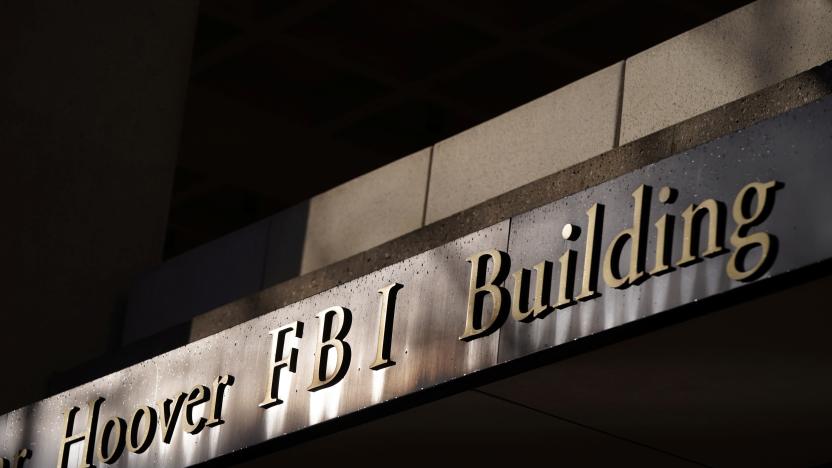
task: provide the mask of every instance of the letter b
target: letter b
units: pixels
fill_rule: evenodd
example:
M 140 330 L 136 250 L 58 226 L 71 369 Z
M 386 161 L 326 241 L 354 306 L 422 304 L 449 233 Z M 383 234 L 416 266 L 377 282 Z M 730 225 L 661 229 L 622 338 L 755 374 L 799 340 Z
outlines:
M 344 340 L 350 328 L 351 322 L 351 312 L 344 307 L 336 306 L 324 310 L 318 313 L 319 325 L 318 341 L 312 382 L 308 388 L 309 391 L 316 391 L 336 384 L 343 378 L 349 366 L 351 354 L 350 346 Z M 330 350 L 334 350 L 337 356 L 334 369 L 331 374 L 327 375 Z M 339 329 L 333 333 L 334 317 L 339 317 Z
M 511 300 L 508 291 L 499 285 L 506 279 L 510 266 L 510 258 L 507 253 L 495 249 L 491 249 L 476 254 L 466 259 L 471 264 L 465 333 L 458 339 L 468 341 L 490 334 L 500 327 L 507 317 Z M 488 320 L 484 322 L 484 298 L 490 294 L 492 298 L 492 312 Z M 492 260 L 492 267 L 491 278 L 486 281 L 488 259 Z

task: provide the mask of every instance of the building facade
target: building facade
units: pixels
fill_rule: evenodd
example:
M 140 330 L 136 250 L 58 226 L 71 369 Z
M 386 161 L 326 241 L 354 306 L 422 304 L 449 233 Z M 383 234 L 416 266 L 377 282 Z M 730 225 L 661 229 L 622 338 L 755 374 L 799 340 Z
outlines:
M 54 220 L 88 198 L 96 208 L 66 221 L 91 249 L 72 256 L 34 221 L 11 235 L 32 275 L 49 262 L 30 256 L 60 257 L 56 278 L 83 275 L 82 281 L 108 292 L 76 292 L 76 281 L 53 281 L 48 297 L 39 298 L 36 288 L 11 293 L 10 311 L 52 307 L 57 294 L 66 313 L 50 319 L 51 330 L 76 327 L 87 307 L 106 311 L 121 300 L 122 320 L 88 335 L 63 335 L 51 349 L 75 349 L 74 355 L 32 356 L 20 379 L 34 381 L 49 370 L 64 370 L 39 402 L 11 392 L 9 412 L 0 418 L 0 457 L 26 466 L 77 466 L 111 462 L 117 466 L 361 462 L 415 465 L 455 462 L 492 465 L 540 458 L 573 466 L 632 465 L 663 466 L 817 466 L 831 462 L 830 352 L 825 297 L 832 249 L 828 182 L 832 142 L 832 3 L 825 1 L 771 1 L 759 0 L 575 81 L 523 105 L 156 266 L 148 252 L 161 252 L 166 200 L 158 187 L 170 182 L 182 112 L 187 75 L 190 41 L 139 42 L 132 60 L 161 82 L 120 101 L 121 83 L 138 90 L 133 74 L 93 77 L 114 84 L 101 90 L 95 130 L 67 127 L 71 112 L 47 123 L 22 104 L 9 125 L 10 149 L 38 143 L 55 171 L 21 171 L 19 193 L 35 174 L 57 188 L 77 164 L 64 154 L 98 154 L 112 178 L 71 184 L 67 206 L 54 206 L 51 196 L 41 199 Z M 194 8 L 166 4 L 149 13 L 147 21 L 170 35 L 193 29 Z M 61 89 L 65 109 L 90 104 L 73 101 L 74 91 L 91 85 L 88 76 Z M 121 210 L 126 214 L 103 229 L 86 217 Z M 127 101 L 137 118 L 114 129 L 105 117 L 122 115 Z M 53 82 L 23 82 L 40 64 L 33 64 L 12 84 L 32 90 Z M 144 15 L 127 13 L 121 32 L 142 29 Z M 108 200 L 83 194 L 99 182 L 116 195 Z M 9 329 L 30 329 L 37 319 L 9 318 Z M 69 128 L 65 139 L 41 141 L 51 128 Z M 120 327 L 118 342 L 108 344 L 105 330 Z M 107 144 L 84 134 L 94 130 L 110 137 Z M 26 44 L 26 57 L 39 51 L 34 41 Z M 82 356 L 93 361 L 67 371 Z

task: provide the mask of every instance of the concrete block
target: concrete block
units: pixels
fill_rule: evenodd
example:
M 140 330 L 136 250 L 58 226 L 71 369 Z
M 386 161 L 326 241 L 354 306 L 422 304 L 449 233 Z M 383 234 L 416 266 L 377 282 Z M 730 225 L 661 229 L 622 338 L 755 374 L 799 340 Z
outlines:
M 425 149 L 348 182 L 310 199 L 306 234 L 300 273 L 310 272 L 398 237 L 422 226 L 430 155 L 430 149 Z
M 619 63 L 602 70 L 435 145 L 426 215 L 427 224 L 441 219 L 513 189 L 597 155 L 614 147 L 622 65 Z
M 620 140 L 623 144 L 750 94 L 832 59 L 832 0 L 760 0 L 658 45 L 627 60 L 626 67 Z

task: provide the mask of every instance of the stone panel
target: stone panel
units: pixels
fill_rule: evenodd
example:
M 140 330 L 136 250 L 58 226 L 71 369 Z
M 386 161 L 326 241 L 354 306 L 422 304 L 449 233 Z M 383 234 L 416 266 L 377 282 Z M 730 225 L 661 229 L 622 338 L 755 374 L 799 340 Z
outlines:
M 626 63 L 620 142 L 626 143 L 760 90 L 832 59 L 832 2 L 821 0 L 784 1 L 760 0 L 629 58 Z
M 300 273 L 310 272 L 376 246 L 414 230 L 422 226 L 424 203 L 431 149 L 425 149 L 350 181 L 313 198 L 309 201 L 309 214 Z
M 425 223 L 434 222 L 540 178 L 574 165 L 613 148 L 622 65 L 618 63 L 473 128 L 435 144 Z

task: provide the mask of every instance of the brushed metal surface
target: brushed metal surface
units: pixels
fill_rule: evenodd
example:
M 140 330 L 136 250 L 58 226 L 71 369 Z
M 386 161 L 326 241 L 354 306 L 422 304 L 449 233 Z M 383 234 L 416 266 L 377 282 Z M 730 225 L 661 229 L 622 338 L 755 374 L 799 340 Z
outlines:
M 676 216 L 672 258 L 674 263 L 680 256 L 681 223 L 680 214 L 686 206 L 713 197 L 727 205 L 725 239 L 727 248 L 731 248 L 728 239 L 735 226 L 730 211 L 736 193 L 749 182 L 775 180 L 784 184 L 776 193 L 772 212 L 765 221 L 750 230 L 770 232 L 779 239 L 779 248 L 772 266 L 764 276 L 769 277 L 832 257 L 832 184 L 827 180 L 832 173 L 832 98 L 826 98 L 739 132 L 726 136 L 597 186 L 512 218 L 509 248 L 513 270 L 531 267 L 545 259 L 555 262 L 552 284 L 553 298 L 558 286 L 558 259 L 568 247 L 579 252 L 575 292 L 579 292 L 587 225 L 586 211 L 596 202 L 605 205 L 601 255 L 616 234 L 633 223 L 633 191 L 642 183 L 653 187 L 653 193 L 648 228 L 647 269 L 652 268 L 655 257 L 656 228 L 652 225 L 662 214 L 670 213 Z M 501 330 L 499 360 L 503 362 L 598 332 L 741 286 L 726 275 L 725 267 L 730 254 L 724 254 L 656 277 L 651 277 L 642 283 L 622 290 L 607 287 L 601 277 L 598 281 L 600 297 L 565 308 L 528 323 L 508 320 Z M 678 189 L 677 199 L 670 205 L 659 204 L 657 193 L 663 185 Z M 564 241 L 560 233 L 567 222 L 582 227 L 582 234 L 577 241 Z M 510 276 L 506 286 L 512 291 L 515 281 Z
M 222 332 L 0 417 L 0 456 L 8 458 L 25 446 L 34 452 L 26 466 L 56 467 L 64 423 L 64 414 L 72 405 L 81 407 L 74 432 L 81 432 L 87 417 L 86 401 L 105 396 L 99 419 L 99 431 L 110 417 L 121 417 L 129 422 L 134 411 L 144 405 L 159 407 L 157 402 L 187 391 L 199 384 L 209 386 L 217 376 L 231 374 L 236 381 L 226 392 L 223 417 L 227 422 L 194 435 L 185 433 L 179 420 L 170 444 L 161 443 L 158 430 L 149 451 L 139 454 L 125 452 L 114 466 L 138 467 L 191 465 L 376 404 L 495 365 L 497 357 L 498 333 L 472 344 L 457 340 L 464 327 L 469 270 L 465 258 L 482 249 L 507 248 L 508 220 Z M 352 324 L 346 339 L 352 350 L 351 364 L 343 380 L 336 385 L 312 393 L 306 390 L 312 380 L 319 311 L 337 305 L 352 311 Z M 282 373 L 279 393 L 285 403 L 266 409 L 258 407 L 265 395 L 269 366 L 271 339 L 268 331 L 298 320 L 304 322 L 304 333 L 298 343 L 288 343 L 299 347 L 297 374 Z M 377 348 L 379 289 L 395 282 L 405 285 L 398 293 L 392 334 L 391 357 L 397 364 L 380 370 L 369 370 Z M 82 443 L 70 447 L 70 467 L 81 462 Z

